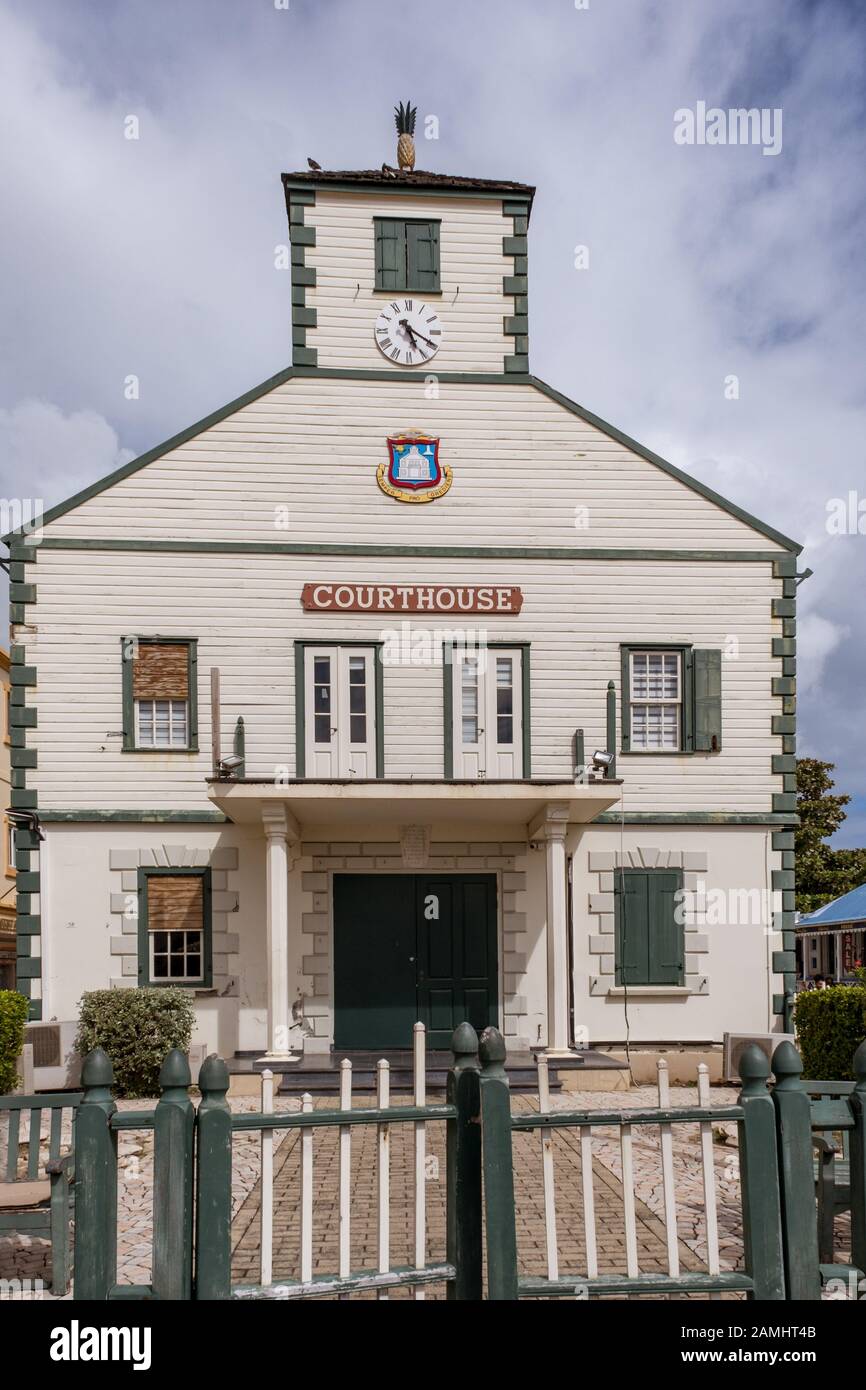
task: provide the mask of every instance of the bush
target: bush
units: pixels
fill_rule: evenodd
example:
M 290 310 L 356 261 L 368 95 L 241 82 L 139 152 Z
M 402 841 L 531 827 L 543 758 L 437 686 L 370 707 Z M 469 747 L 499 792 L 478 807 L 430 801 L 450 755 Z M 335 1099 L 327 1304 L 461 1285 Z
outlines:
M 21 1053 L 24 1041 L 24 1026 L 29 1012 L 29 1000 L 23 995 L 15 991 L 7 990 L 0 990 L 0 1094 L 6 1094 L 14 1090 L 18 1082 L 17 1060 Z
M 117 1093 L 128 1098 L 156 1096 L 159 1092 L 158 1077 L 163 1060 L 172 1047 L 188 1052 L 194 1019 L 192 1000 L 188 992 L 181 988 L 155 988 L 113 989 L 86 992 L 81 998 L 79 1026 L 76 1045 L 82 1056 L 97 1047 L 103 1047 L 112 1062 Z
M 817 1080 L 853 1080 L 852 1064 L 855 1051 L 866 1038 L 866 987 L 839 985 L 820 990 L 804 991 L 797 995 L 795 1006 L 795 1027 L 806 1078 Z

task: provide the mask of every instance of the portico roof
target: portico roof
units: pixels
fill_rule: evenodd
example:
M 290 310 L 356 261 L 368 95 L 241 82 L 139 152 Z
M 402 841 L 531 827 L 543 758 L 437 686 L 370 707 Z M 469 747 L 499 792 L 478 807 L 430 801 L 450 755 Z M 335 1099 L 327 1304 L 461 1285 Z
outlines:
M 529 828 L 551 803 L 557 805 L 567 823 L 587 823 L 619 802 L 621 782 L 611 779 L 579 784 L 564 780 L 490 781 L 349 780 L 325 781 L 302 780 L 278 783 L 248 779 L 241 781 L 214 779 L 209 782 L 209 800 L 234 823 L 261 823 L 263 811 L 283 805 L 302 830 L 313 825 L 336 825 L 362 822 L 371 833 L 377 825 L 408 817 L 424 821 L 446 821 L 450 824 L 491 824 Z

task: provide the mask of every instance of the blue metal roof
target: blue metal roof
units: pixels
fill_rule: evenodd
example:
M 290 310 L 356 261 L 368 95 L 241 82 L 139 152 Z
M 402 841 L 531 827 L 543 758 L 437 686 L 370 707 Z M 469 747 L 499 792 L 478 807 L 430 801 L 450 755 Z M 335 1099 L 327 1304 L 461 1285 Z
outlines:
M 799 918 L 796 927 L 811 926 L 817 927 L 831 925 L 866 922 L 866 884 L 863 884 L 812 912 Z

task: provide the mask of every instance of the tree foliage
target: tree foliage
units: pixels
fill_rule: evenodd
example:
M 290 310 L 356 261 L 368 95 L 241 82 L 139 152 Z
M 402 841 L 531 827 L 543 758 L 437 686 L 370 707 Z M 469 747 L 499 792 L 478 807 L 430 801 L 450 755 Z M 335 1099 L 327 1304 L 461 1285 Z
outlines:
M 848 795 L 833 793 L 835 764 L 809 758 L 802 758 L 797 761 L 797 806 L 800 822 L 795 831 L 796 870 L 797 878 L 796 908 L 805 914 L 866 882 L 866 849 L 834 849 L 827 842 L 847 818 L 845 808 L 851 799 Z

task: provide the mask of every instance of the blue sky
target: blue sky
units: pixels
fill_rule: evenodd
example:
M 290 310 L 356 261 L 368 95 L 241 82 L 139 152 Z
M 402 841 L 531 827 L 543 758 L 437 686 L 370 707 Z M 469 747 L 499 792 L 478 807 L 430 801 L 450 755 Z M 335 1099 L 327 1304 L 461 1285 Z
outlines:
M 419 165 L 446 172 L 519 179 L 539 186 L 530 232 L 530 346 L 534 372 L 806 546 L 801 562 L 815 571 L 799 592 L 800 751 L 837 762 L 837 787 L 857 797 L 838 843 L 866 844 L 866 748 L 864 742 L 866 536 L 828 534 L 827 504 L 852 492 L 866 500 L 866 417 L 864 212 L 866 11 L 855 3 L 731 0 L 722 7 L 690 0 L 592 0 L 581 10 L 570 0 L 484 0 L 401 6 L 390 0 L 237 0 L 5 0 L 0 5 L 0 111 L 2 118 L 0 449 L 3 495 L 59 500 L 287 365 L 291 353 L 288 276 L 274 269 L 274 247 L 287 237 L 279 174 L 314 157 L 327 168 L 376 167 L 395 158 L 392 105 L 408 97 L 440 123 L 438 140 L 419 139 Z M 676 145 L 673 112 L 697 104 L 781 108 L 783 141 L 775 158 L 755 146 Z M 124 399 L 124 380 L 139 376 L 140 399 Z M 574 269 L 577 245 L 589 247 L 589 268 Z M 139 119 L 140 139 L 123 138 L 129 115 Z M 737 400 L 725 395 L 731 375 L 740 382 Z

